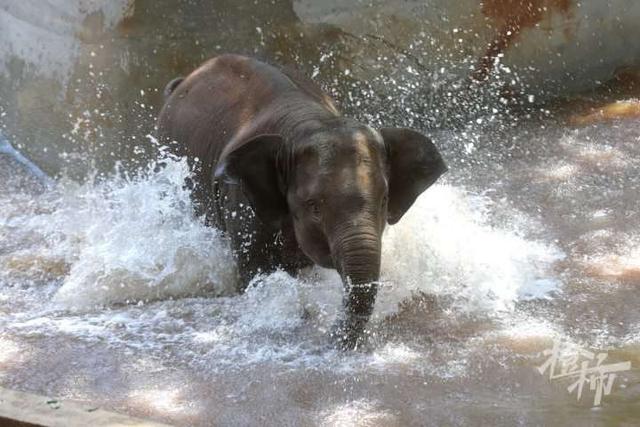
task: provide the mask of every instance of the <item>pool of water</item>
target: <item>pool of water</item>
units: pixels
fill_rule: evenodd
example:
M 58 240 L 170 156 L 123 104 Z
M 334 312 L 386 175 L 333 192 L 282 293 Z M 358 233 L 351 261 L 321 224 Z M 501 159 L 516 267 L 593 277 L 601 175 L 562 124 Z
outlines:
M 136 171 L 116 170 L 109 174 L 93 174 L 83 182 L 61 177 L 53 188 L 45 189 L 8 156 L 1 157 L 3 179 L 0 185 L 0 380 L 1 386 L 98 404 L 117 411 L 180 425 L 449 425 L 602 425 L 635 424 L 640 421 L 640 206 L 640 123 L 636 118 L 594 117 L 577 122 L 573 103 L 495 119 L 491 113 L 454 130 L 433 131 L 432 137 L 443 150 L 451 172 L 420 197 L 400 223 L 387 229 L 383 242 L 383 282 L 365 346 L 354 352 L 339 352 L 328 346 L 327 333 L 340 306 L 342 289 L 335 272 L 314 267 L 295 278 L 281 272 L 257 278 L 244 295 L 233 293 L 236 272 L 225 238 L 193 216 L 188 194 L 181 184 L 189 172 L 184 160 L 169 157 L 148 138 L 158 160 Z M 587 383 L 580 399 L 567 389 L 576 379 L 552 379 L 538 372 L 555 340 L 564 343 L 574 355 L 579 349 L 608 354 L 605 364 L 630 361 L 631 369 L 619 373 L 609 394 L 594 407 L 594 392 Z
M 531 1 L 541 8 L 522 8 L 519 1 L 363 1 L 249 0 L 220 1 L 108 0 L 25 0 L 0 7 L 0 26 L 9 30 L 0 35 L 0 129 L 15 147 L 55 179 L 45 183 L 0 140 L 0 386 L 104 406 L 109 409 L 180 426 L 243 425 L 403 426 L 408 425 L 639 425 L 640 419 L 640 108 L 636 18 L 640 11 L 633 1 Z M 282 271 L 256 278 L 244 295 L 234 293 L 237 272 L 225 237 L 194 216 L 183 182 L 190 173 L 184 160 L 172 157 L 151 136 L 166 82 L 189 72 L 206 58 L 224 52 L 238 52 L 296 67 L 321 84 L 347 114 L 374 126 L 411 126 L 431 135 L 450 169 L 383 238 L 381 289 L 364 347 L 352 352 L 335 351 L 326 336 L 341 306 L 342 286 L 335 272 L 314 267 L 293 278 Z M 578 375 L 552 379 L 544 367 L 556 342 L 562 344 L 562 368 L 572 367 L 571 356 L 580 355 L 589 366 L 623 364 L 597 405 L 597 381 L 572 389 Z M 481 74 L 488 80 L 474 84 L 467 76 Z

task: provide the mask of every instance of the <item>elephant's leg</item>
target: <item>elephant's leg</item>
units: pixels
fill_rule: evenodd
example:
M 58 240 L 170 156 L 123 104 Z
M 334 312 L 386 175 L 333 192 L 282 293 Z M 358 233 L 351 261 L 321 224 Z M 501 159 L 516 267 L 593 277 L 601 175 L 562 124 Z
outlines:
M 238 286 L 238 291 L 242 293 L 257 274 L 268 274 L 274 271 L 278 268 L 277 264 L 273 262 L 273 246 L 269 244 L 269 240 L 274 237 L 260 232 L 248 232 L 244 239 L 232 239 L 233 245 L 233 250 L 237 261 L 240 279 Z
M 224 228 L 230 240 L 231 246 L 238 268 L 240 281 L 237 288 L 242 293 L 257 274 L 268 274 L 276 269 L 273 260 L 273 244 L 277 233 L 266 231 L 253 212 L 248 206 L 246 201 L 234 198 L 235 194 L 226 194 L 223 199 L 227 202 L 224 209 Z
M 240 280 L 238 291 L 244 291 L 254 277 L 258 274 L 268 274 L 278 269 L 282 269 L 294 277 L 301 268 L 314 264 L 301 250 L 297 242 L 291 221 L 285 222 L 281 230 L 275 230 L 270 228 L 258 218 L 249 206 L 248 202 L 237 186 L 221 185 L 218 197 L 220 215 L 224 220 L 224 229 L 231 241 L 232 248 L 238 265 Z
M 224 231 L 224 223 L 220 220 L 221 218 L 217 208 L 218 204 L 216 198 L 215 190 L 210 182 L 203 176 L 196 174 L 192 177 L 185 178 L 185 186 L 191 193 L 191 198 L 195 216 L 204 218 L 205 224 L 208 226 L 214 227 Z
M 237 258 L 241 281 L 239 290 L 243 291 L 256 274 L 267 274 L 280 269 L 295 277 L 302 268 L 315 265 L 302 251 L 299 247 L 292 230 L 288 231 L 269 232 L 259 227 L 257 232 L 245 229 L 245 235 L 252 238 L 241 241 L 237 239 L 234 248 Z
M 274 265 L 283 270 L 292 276 L 296 276 L 301 269 L 314 265 L 314 262 L 306 256 L 300 248 L 296 239 L 292 224 L 285 224 L 284 228 L 277 234 L 272 248 Z

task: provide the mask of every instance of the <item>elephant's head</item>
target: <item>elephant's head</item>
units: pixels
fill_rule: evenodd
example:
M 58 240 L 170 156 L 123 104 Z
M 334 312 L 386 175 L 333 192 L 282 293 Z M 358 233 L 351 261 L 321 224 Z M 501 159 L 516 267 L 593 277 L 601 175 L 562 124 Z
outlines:
M 302 141 L 285 141 L 279 135 L 262 135 L 248 141 L 227 155 L 216 173 L 219 178 L 223 175 L 239 180 L 258 217 L 267 225 L 276 229 L 287 219 L 292 221 L 299 246 L 306 255 L 318 265 L 338 270 L 345 285 L 345 313 L 335 336 L 343 347 L 354 347 L 373 309 L 380 271 L 381 239 L 385 225 L 397 223 L 422 192 L 434 183 L 447 169 L 437 149 L 427 137 L 410 129 L 386 128 L 376 131 L 366 126 L 344 124 L 325 131 L 319 131 L 306 136 Z

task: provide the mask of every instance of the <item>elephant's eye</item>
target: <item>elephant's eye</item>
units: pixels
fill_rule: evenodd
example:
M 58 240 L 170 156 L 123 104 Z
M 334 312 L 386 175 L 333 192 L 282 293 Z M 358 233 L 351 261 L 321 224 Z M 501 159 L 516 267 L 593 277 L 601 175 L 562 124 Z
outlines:
M 320 215 L 320 210 L 318 205 L 316 201 L 312 199 L 310 199 L 305 202 L 307 208 L 310 212 L 312 215 L 316 216 L 316 217 Z
M 386 194 L 382 199 L 382 205 L 383 207 L 387 205 L 388 203 L 388 197 Z

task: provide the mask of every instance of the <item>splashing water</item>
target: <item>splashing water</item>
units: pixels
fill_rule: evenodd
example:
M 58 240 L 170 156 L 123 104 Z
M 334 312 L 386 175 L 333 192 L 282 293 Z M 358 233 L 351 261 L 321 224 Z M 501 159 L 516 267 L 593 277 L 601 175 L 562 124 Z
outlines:
M 11 274 L 11 265 L 39 267 L 28 262 L 24 263 L 15 262 L 22 257 L 34 257 L 48 265 L 63 264 L 66 275 L 58 278 L 63 282 L 52 300 L 56 305 L 75 310 L 88 310 L 94 306 L 206 294 L 213 296 L 228 294 L 234 289 L 235 273 L 232 258 L 225 242 L 217 230 L 205 227 L 191 212 L 189 193 L 181 185 L 188 172 L 186 160 L 167 160 L 162 171 L 154 172 L 155 164 L 139 177 L 115 174 L 107 179 L 99 180 L 95 177 L 86 184 L 79 185 L 69 181 L 61 182 L 54 193 L 41 196 L 38 201 L 37 212 L 28 211 L 21 215 L 16 213 L 2 220 L 5 226 L 17 231 L 23 236 L 36 235 L 40 241 L 38 253 L 34 255 L 34 248 L 9 254 L 4 260 L 10 266 L 6 271 Z
M 182 185 L 189 172 L 185 159 L 164 158 L 162 169 L 153 164 L 134 177 L 120 172 L 106 178 L 94 177 L 83 185 L 64 180 L 53 193 L 45 194 L 28 203 L 29 209 L 4 213 L 2 220 L 3 228 L 14 230 L 23 241 L 33 240 L 28 248 L 18 249 L 2 256 L 4 281 L 20 276 L 42 277 L 43 269 L 54 275 L 58 283 L 49 308 L 76 311 L 91 311 L 115 304 L 200 296 L 213 297 L 234 295 L 236 272 L 227 242 L 217 230 L 204 226 L 203 221 L 192 214 L 188 191 Z M 487 224 L 486 212 L 492 207 L 488 198 L 466 192 L 460 188 L 441 184 L 433 187 L 421 196 L 399 224 L 388 228 L 383 240 L 382 285 L 373 319 L 381 320 L 397 311 L 399 304 L 417 294 L 453 296 L 458 309 L 490 312 L 508 309 L 520 298 L 543 295 L 557 287 L 548 268 L 562 256 L 557 248 L 524 239 L 516 230 L 496 228 Z M 282 272 L 276 272 L 261 279 L 243 295 L 232 298 L 238 327 L 278 329 L 299 326 L 304 312 L 317 316 L 321 330 L 327 329 L 340 308 L 342 290 L 338 274 L 314 267 L 295 279 Z
M 442 185 L 437 185 L 425 192 L 399 224 L 389 229 L 384 242 L 383 263 L 383 275 L 397 285 L 396 297 L 404 293 L 403 297 L 412 292 L 422 292 L 454 295 L 468 309 L 508 310 L 518 298 L 531 297 L 541 297 L 557 288 L 557 282 L 550 278 L 549 266 L 562 257 L 561 251 L 551 246 L 527 240 L 514 230 L 496 228 L 488 225 L 486 216 L 491 207 L 491 202 L 487 197 L 470 194 L 459 188 Z
M 133 176 L 118 170 L 110 176 L 93 176 L 83 185 L 63 178 L 54 190 L 38 195 L 22 192 L 0 192 L 0 345 L 10 355 L 0 360 L 7 384 L 28 385 L 94 401 L 103 398 L 113 408 L 140 415 L 150 412 L 186 424 L 206 424 L 207 419 L 222 417 L 222 424 L 235 424 L 236 417 L 247 416 L 247 424 L 274 407 L 283 413 L 274 419 L 306 421 L 310 424 L 345 425 L 365 419 L 371 424 L 406 424 L 423 418 L 425 411 L 436 411 L 445 422 L 453 405 L 471 398 L 475 408 L 492 408 L 495 396 L 482 394 L 486 387 L 523 384 L 550 401 L 565 404 L 575 396 L 555 393 L 540 375 L 531 380 L 536 352 L 546 349 L 554 338 L 570 339 L 575 345 L 583 345 L 580 335 L 566 333 L 569 328 L 582 327 L 598 337 L 612 336 L 610 326 L 598 324 L 575 296 L 577 287 L 563 273 L 563 262 L 575 266 L 603 263 L 609 270 L 598 275 L 633 280 L 637 241 L 618 247 L 620 274 L 605 251 L 584 254 L 556 239 L 542 218 L 530 214 L 528 204 L 505 203 L 500 182 L 479 185 L 485 192 L 474 191 L 464 174 L 453 175 L 425 192 L 397 225 L 387 228 L 383 240 L 381 287 L 370 326 L 369 342 L 363 351 L 344 354 L 327 346 L 327 334 L 342 306 L 342 285 L 336 272 L 314 266 L 294 278 L 281 270 L 256 278 L 244 294 L 234 293 L 237 274 L 226 237 L 193 215 L 189 194 L 182 184 L 190 172 L 184 160 L 166 156 Z M 553 201 L 555 185 L 544 166 L 561 163 L 542 161 L 526 171 L 535 177 L 524 182 L 550 191 L 509 190 L 507 200 L 521 194 Z M 475 396 L 443 401 L 450 387 L 473 388 Z M 638 328 L 624 328 L 619 342 L 635 346 Z M 594 203 L 593 223 L 604 223 L 610 214 Z M 64 372 L 68 358 L 85 370 L 73 377 Z M 514 182 L 508 173 L 523 173 L 519 162 L 503 172 L 499 180 Z M 517 400 L 516 415 L 527 411 L 528 397 Z M 28 379 L 23 374 L 29 369 L 53 373 Z M 588 232 L 578 242 L 594 243 L 599 236 Z M 584 156 L 564 160 L 573 168 Z M 566 312 L 573 319 L 568 326 L 561 316 Z M 424 398 L 419 402 L 410 402 L 416 392 Z M 317 405 L 305 412 L 295 412 L 310 404 Z M 572 301 L 574 308 L 565 308 L 564 301 Z M 107 384 L 97 387 L 94 377 Z M 14 375 L 7 366 L 19 366 Z
M 496 223 L 490 214 L 498 208 L 490 198 L 447 183 L 435 185 L 425 192 L 397 225 L 388 228 L 383 237 L 382 284 L 371 321 L 369 351 L 344 354 L 327 346 L 327 335 L 342 307 L 342 285 L 337 272 L 313 266 L 294 278 L 281 270 L 255 279 L 244 294 L 235 293 L 237 273 L 227 239 L 193 214 L 188 190 L 182 185 L 190 173 L 186 161 L 163 154 L 159 160 L 133 175 L 118 170 L 109 176 L 93 176 L 82 185 L 63 178 L 53 190 L 41 194 L 15 193 L 0 197 L 0 233 L 11 236 L 11 244 L 0 251 L 0 283 L 4 287 L 0 301 L 0 339 L 13 354 L 25 354 L 52 367 L 51 357 L 70 345 L 93 353 L 87 360 L 89 372 L 121 364 L 124 371 L 102 378 L 115 390 L 122 390 L 118 377 L 135 378 L 122 393 L 109 393 L 108 401 L 124 407 L 182 418 L 205 412 L 184 399 L 199 402 L 192 387 L 217 377 L 217 388 L 229 384 L 224 398 L 241 405 L 274 374 L 288 387 L 306 383 L 298 374 L 315 371 L 321 384 L 366 374 L 368 378 L 414 375 L 451 380 L 469 377 L 476 355 L 485 351 L 483 341 L 458 346 L 448 341 L 447 335 L 473 336 L 485 321 L 499 321 L 520 301 L 543 297 L 560 290 L 551 267 L 564 255 L 554 245 L 528 240 L 526 224 L 515 211 L 508 222 Z M 379 397 L 349 395 L 314 411 L 313 422 L 328 425 L 344 425 L 363 417 L 373 424 L 397 421 L 399 412 L 386 410 Z M 444 302 L 435 308 L 435 321 L 424 311 L 411 321 L 430 338 L 425 342 L 388 329 L 425 295 Z M 106 345 L 109 350 L 105 361 L 92 351 Z M 240 368 L 249 382 L 235 380 Z M 44 351 L 32 349 L 29 342 L 39 342 Z M 428 340 L 443 340 L 439 346 L 432 346 Z M 216 408 L 234 407 L 221 402 Z M 93 393 L 90 382 L 84 392 Z M 8 364 L 21 360 L 14 356 Z

